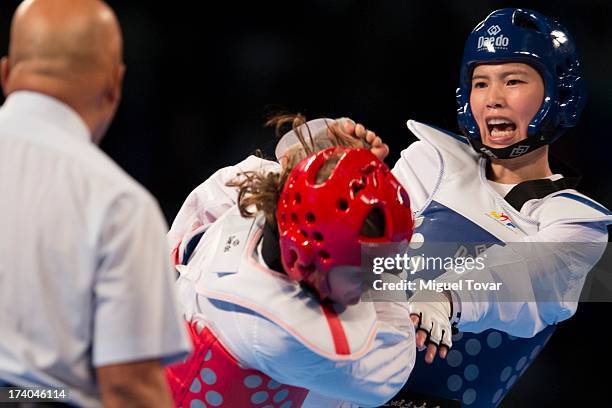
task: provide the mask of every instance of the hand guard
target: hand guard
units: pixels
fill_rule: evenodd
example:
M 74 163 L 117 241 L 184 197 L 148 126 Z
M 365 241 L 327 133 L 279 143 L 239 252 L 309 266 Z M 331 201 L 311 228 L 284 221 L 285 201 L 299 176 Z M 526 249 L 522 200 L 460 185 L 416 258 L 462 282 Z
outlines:
M 445 294 L 432 291 L 421 291 L 415 293 L 408 302 L 410 314 L 419 317 L 419 326 L 415 329 L 425 331 L 428 335 L 428 341 L 438 346 L 445 345 L 450 349 L 452 346 L 452 332 L 450 320 L 452 315 L 451 303 Z

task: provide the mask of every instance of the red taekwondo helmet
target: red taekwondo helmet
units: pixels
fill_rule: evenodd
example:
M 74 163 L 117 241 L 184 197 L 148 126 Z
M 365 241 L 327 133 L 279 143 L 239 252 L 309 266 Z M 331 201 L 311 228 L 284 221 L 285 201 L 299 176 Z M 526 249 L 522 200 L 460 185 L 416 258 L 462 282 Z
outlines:
M 311 155 L 300 162 L 289 174 L 279 200 L 276 214 L 280 237 L 280 248 L 283 267 L 291 279 L 304 282 L 316 291 L 321 299 L 325 299 L 329 293 L 327 274 L 330 269 L 336 266 L 348 265 L 361 266 L 361 244 L 410 241 L 413 230 L 413 223 L 408 194 L 384 163 L 377 159 L 369 150 L 331 147 Z M 374 237 L 365 236 L 362 231 L 365 221 L 373 211 L 378 219 L 383 220 L 384 230 L 380 236 Z M 317 173 L 328 160 L 338 161 L 328 178 L 321 182 L 317 182 Z

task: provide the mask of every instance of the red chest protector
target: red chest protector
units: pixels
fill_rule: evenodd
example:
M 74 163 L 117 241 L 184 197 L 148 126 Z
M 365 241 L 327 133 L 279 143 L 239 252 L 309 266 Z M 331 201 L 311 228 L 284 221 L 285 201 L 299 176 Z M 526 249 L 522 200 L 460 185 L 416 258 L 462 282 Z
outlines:
M 308 394 L 308 390 L 303 388 L 280 384 L 258 370 L 241 368 L 235 358 L 231 356 L 210 330 L 206 328 L 198 330 L 195 322 L 189 322 L 187 326 L 193 345 L 193 352 L 185 362 L 169 366 L 166 370 L 166 375 L 176 407 L 258 407 L 272 407 L 293 408 L 300 407 Z

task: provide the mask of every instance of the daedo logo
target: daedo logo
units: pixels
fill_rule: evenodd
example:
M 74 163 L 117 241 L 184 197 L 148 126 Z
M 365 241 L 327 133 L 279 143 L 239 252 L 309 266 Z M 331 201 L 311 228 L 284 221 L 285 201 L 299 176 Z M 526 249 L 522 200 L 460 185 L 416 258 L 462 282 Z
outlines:
M 493 25 L 487 29 L 487 33 L 491 36 L 480 36 L 478 39 L 478 43 L 477 48 L 480 49 L 485 48 L 489 49 L 500 48 L 506 48 L 509 44 L 509 38 L 503 35 L 496 36 L 501 32 L 501 28 L 497 25 Z
M 491 36 L 494 36 L 498 34 L 501 30 L 501 29 L 498 25 L 494 25 L 490 27 L 489 28 L 487 31 Z
M 487 215 L 500 223 L 508 228 L 512 230 L 514 230 L 517 228 L 511 221 L 509 217 L 502 212 L 498 212 L 493 210 L 493 211 L 488 212 Z
M 519 156 L 527 152 L 530 148 L 530 146 L 524 145 L 519 145 L 512 150 L 510 154 L 510 157 L 514 157 Z

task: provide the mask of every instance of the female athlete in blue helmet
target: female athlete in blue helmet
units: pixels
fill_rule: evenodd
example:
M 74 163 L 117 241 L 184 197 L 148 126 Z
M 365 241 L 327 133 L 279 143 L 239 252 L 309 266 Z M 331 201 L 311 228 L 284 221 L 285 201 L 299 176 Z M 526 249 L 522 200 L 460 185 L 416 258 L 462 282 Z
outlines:
M 522 9 L 502 9 L 494 12 L 476 27 L 468 38 L 457 96 L 459 123 L 463 136 L 412 121 L 407 126 L 420 139 L 404 150 L 392 171 L 408 191 L 415 214 L 415 230 L 412 246 L 419 256 L 446 255 L 460 257 L 486 257 L 485 269 L 465 271 L 461 276 L 453 270 L 419 270 L 413 276 L 443 284 L 456 283 L 460 280 L 499 284 L 500 290 L 450 290 L 442 293 L 421 291 L 415 293 L 410 304 L 418 331 L 417 345 L 427 348 L 424 358 L 417 358 L 417 365 L 398 401 L 428 402 L 427 406 L 447 406 L 488 407 L 497 405 L 540 352 L 554 331 L 555 324 L 572 316 L 586 275 L 601 256 L 607 237 L 605 225 L 612 222 L 612 217 L 607 209 L 573 189 L 576 180 L 565 170 L 555 174 L 549 163 L 548 146 L 567 128 L 575 125 L 585 102 L 584 87 L 572 37 L 561 25 L 538 13 Z M 235 167 L 218 172 L 194 192 L 198 198 L 194 216 L 198 225 L 210 223 L 232 205 L 225 182 L 236 174 Z M 345 122 L 344 131 L 366 138 L 382 159 L 389 152 L 381 140 L 362 126 Z M 571 245 L 560 252 L 538 243 L 602 243 L 593 247 Z M 241 171 L 255 170 L 266 164 L 262 161 L 251 160 L 238 166 Z M 179 243 L 182 232 L 176 222 L 169 234 L 171 242 Z M 281 139 L 276 157 L 282 159 L 283 148 L 296 140 Z M 460 330 L 451 338 L 451 322 Z M 455 245 L 436 246 L 436 241 Z
M 411 299 L 412 320 L 417 328 L 417 345 L 426 349 L 424 360 L 417 358 L 417 365 L 400 398 L 451 406 L 486 407 L 497 406 L 545 345 L 558 323 L 574 315 L 586 275 L 602 256 L 607 236 L 606 225 L 612 222 L 611 211 L 573 189 L 578 181 L 564 170 L 555 173 L 550 166 L 548 145 L 576 123 L 585 103 L 585 89 L 574 41 L 565 28 L 555 21 L 534 11 L 523 9 L 496 10 L 475 27 L 466 42 L 457 96 L 459 125 L 463 135 L 458 135 L 413 121 L 407 125 L 419 140 L 404 150 L 393 171 L 409 193 L 415 214 L 414 247 L 420 255 L 443 255 L 438 242 L 455 243 L 445 247 L 448 256 L 484 258 L 485 267 L 461 273 L 448 268 L 444 270 L 420 270 L 414 275 L 425 280 L 434 279 L 446 292 L 417 291 Z M 491 290 L 470 290 L 466 281 L 486 283 Z M 451 325 L 455 325 L 459 332 L 451 338 Z

